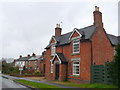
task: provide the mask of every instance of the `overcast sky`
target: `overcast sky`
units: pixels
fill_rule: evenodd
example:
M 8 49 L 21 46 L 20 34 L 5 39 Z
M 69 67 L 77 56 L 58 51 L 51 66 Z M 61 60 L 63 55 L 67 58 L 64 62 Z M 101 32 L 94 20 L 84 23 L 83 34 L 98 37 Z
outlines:
M 19 56 L 20 55 L 25 56 L 28 54 L 32 54 L 33 52 L 40 55 L 49 42 L 50 39 L 53 34 L 54 36 L 54 27 L 55 29 L 57 23 L 61 23 L 62 21 L 62 34 L 72 31 L 75 27 L 79 29 L 93 24 L 93 13 L 95 6 L 96 6 L 100 7 L 100 11 L 102 12 L 104 27 L 107 33 L 115 35 L 118 35 L 118 2 L 30 2 L 6 2 L 4 3 L 0 3 L 0 8 L 1 6 L 0 13 L 0 24 L 1 28 L 0 33 L 2 34 L 0 39 L 2 47 L 2 56 L 0 56 L 1 59 L 1 57 L 10 58 L 18 58 Z

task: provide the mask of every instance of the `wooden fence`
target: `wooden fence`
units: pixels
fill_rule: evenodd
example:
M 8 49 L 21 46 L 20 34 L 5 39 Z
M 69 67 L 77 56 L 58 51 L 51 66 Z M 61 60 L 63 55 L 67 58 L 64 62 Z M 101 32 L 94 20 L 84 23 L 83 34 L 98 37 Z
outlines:
M 91 68 L 91 83 L 98 83 L 111 84 L 112 83 L 112 79 L 108 73 L 109 69 L 110 71 L 110 67 L 109 63 L 105 63 L 105 65 L 92 65 Z

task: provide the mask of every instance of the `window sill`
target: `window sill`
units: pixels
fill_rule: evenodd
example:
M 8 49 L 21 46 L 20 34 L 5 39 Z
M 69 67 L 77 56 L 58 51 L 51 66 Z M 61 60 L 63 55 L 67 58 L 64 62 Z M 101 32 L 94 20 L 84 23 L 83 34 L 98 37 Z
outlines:
M 72 53 L 72 55 L 80 55 L 80 53 Z
M 51 55 L 51 57 L 54 57 L 54 55 Z
M 71 75 L 74 77 L 79 77 L 81 75 Z

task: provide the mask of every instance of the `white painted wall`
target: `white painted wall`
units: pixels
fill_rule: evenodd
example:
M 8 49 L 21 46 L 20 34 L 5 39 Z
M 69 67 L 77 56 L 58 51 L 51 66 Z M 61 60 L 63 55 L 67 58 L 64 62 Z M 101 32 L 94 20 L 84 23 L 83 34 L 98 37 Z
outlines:
M 16 66 L 20 67 L 24 67 L 25 65 L 25 61 L 15 61 L 15 68 Z

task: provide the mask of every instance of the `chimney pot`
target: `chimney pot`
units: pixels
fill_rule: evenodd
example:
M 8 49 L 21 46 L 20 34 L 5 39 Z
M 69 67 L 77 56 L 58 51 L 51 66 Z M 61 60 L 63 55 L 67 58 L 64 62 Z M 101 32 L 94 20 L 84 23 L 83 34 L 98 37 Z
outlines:
M 28 57 L 30 57 L 30 54 L 28 54 Z
M 99 7 L 95 6 L 95 11 L 99 11 Z
M 34 52 L 32 55 L 32 56 L 36 56 Z
M 95 11 L 93 12 L 94 20 L 94 25 L 100 27 L 104 28 L 103 27 L 102 18 L 102 14 L 99 10 L 99 7 L 95 6 Z
M 60 24 L 56 24 L 55 32 L 55 36 L 60 36 L 61 34 L 62 29 L 60 28 Z
M 19 58 L 22 58 L 22 55 L 20 55 Z

